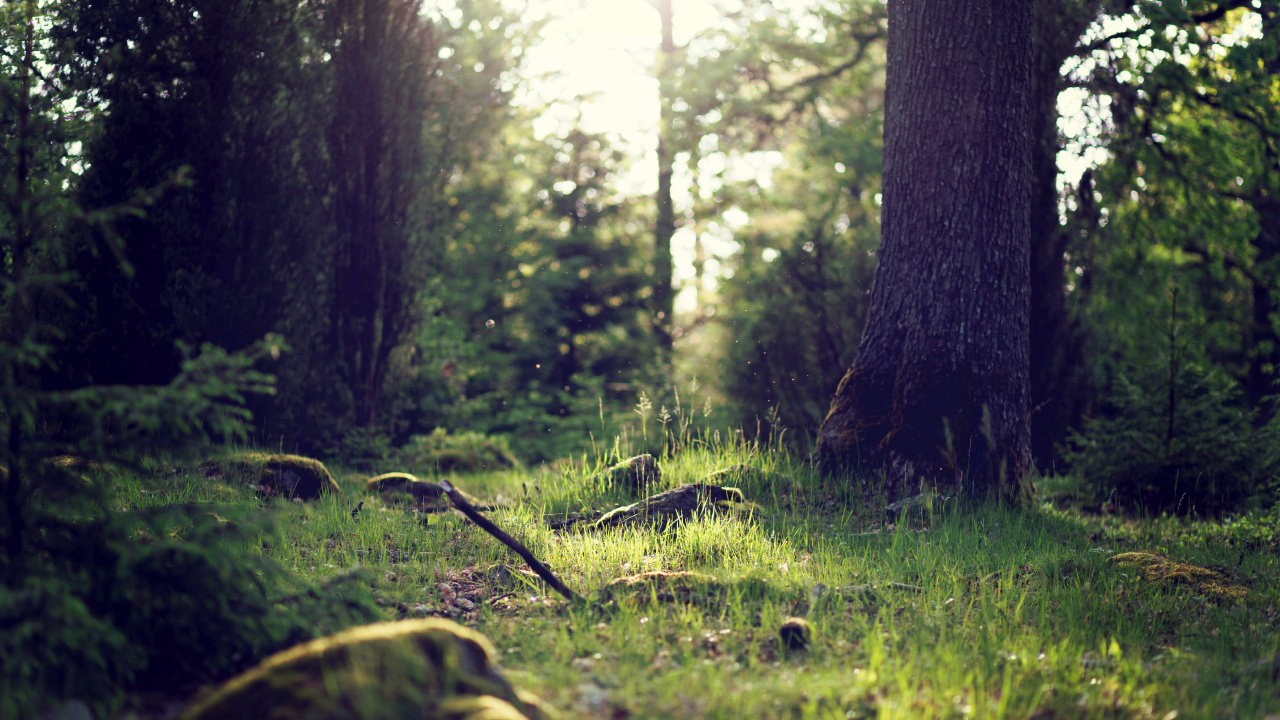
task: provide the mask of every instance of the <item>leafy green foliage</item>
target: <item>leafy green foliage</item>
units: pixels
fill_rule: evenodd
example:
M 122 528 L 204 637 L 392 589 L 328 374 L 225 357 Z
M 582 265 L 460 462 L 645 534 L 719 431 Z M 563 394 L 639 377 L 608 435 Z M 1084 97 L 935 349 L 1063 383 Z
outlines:
M 1076 76 L 1101 99 L 1095 107 L 1110 114 L 1098 123 L 1111 158 L 1096 169 L 1078 197 L 1067 200 L 1082 240 L 1071 250 L 1067 286 L 1095 337 L 1090 351 L 1095 388 L 1103 392 L 1096 418 L 1070 456 L 1081 473 L 1098 472 L 1097 487 L 1118 488 L 1122 503 L 1153 502 L 1147 509 L 1220 511 L 1267 489 L 1273 472 L 1274 404 L 1280 277 L 1277 262 L 1280 184 L 1280 115 L 1276 114 L 1277 13 L 1270 6 L 1211 2 L 1177 3 L 1139 2 L 1114 34 L 1089 42 L 1093 54 L 1075 66 Z M 1154 317 L 1169 317 L 1170 288 L 1178 288 L 1180 316 L 1195 337 L 1172 354 Z M 1186 400 L 1169 423 L 1170 389 Z M 1172 355 L 1184 355 L 1181 367 Z
M 853 360 L 866 311 L 879 237 L 878 198 L 881 160 L 883 7 L 855 1 L 833 4 L 802 20 L 761 4 L 750 4 L 727 28 L 712 32 L 712 38 L 733 49 L 700 57 L 689 85 L 690 124 L 713 136 L 717 150 L 744 158 L 763 147 L 774 150 L 781 161 L 768 188 L 756 181 L 726 182 L 696 212 L 712 214 L 734 209 L 748 214 L 750 222 L 732 233 L 741 250 L 729 261 L 733 276 L 725 282 L 713 320 L 726 328 L 722 390 L 736 407 L 733 422 L 749 429 L 763 420 L 771 433 L 789 427 L 792 441 L 803 444 L 824 418 L 831 394 Z M 705 73 L 742 86 L 732 95 L 716 89 L 719 104 L 691 80 Z
M 759 420 L 800 433 L 790 439 L 801 444 L 826 414 L 829 397 L 855 356 L 875 265 L 876 230 L 870 196 L 850 198 L 838 184 L 840 174 L 818 164 L 822 154 L 804 166 L 803 177 L 789 176 L 781 183 L 797 185 L 794 192 L 826 207 L 811 208 L 816 215 L 798 214 L 786 207 L 757 207 L 759 230 L 741 232 L 739 238 L 744 247 L 731 283 L 724 292 L 726 309 L 718 318 L 729 330 L 725 389 L 741 408 L 739 422 L 748 428 Z
M 467 432 L 449 435 L 444 428 L 438 428 L 429 435 L 414 435 L 401 447 L 397 449 L 396 458 L 401 465 L 411 470 L 446 472 L 469 472 L 492 471 L 519 467 L 520 463 L 511 452 L 505 436 L 492 437 L 473 432 Z
M 601 136 L 570 129 L 563 137 L 538 143 L 515 127 L 490 165 L 477 168 L 472 181 L 459 188 L 451 204 L 452 231 L 447 244 L 446 271 L 429 289 L 427 316 L 407 365 L 401 399 L 403 434 L 427 434 L 435 427 L 508 436 L 514 453 L 525 461 L 552 460 L 582 451 L 593 432 L 604 436 L 602 408 L 625 406 L 645 382 L 654 351 L 646 304 L 648 292 L 638 218 L 617 196 L 611 184 L 621 168 L 620 153 Z
M 118 710 L 126 692 L 148 689 L 180 690 L 223 677 L 271 651 L 313 633 L 314 619 L 301 610 L 280 610 L 271 595 L 286 573 L 254 553 L 268 529 L 248 514 L 199 504 L 131 514 L 119 512 L 113 467 L 137 465 L 141 451 L 193 439 L 245 439 L 250 415 L 243 405 L 249 394 L 270 392 L 275 379 L 254 367 L 262 359 L 280 354 L 281 343 L 271 335 L 235 355 L 206 344 L 198 355 L 179 345 L 183 357 L 176 376 L 160 386 L 92 385 L 61 377 L 51 390 L 40 382 L 52 376 L 74 335 L 51 319 L 66 318 L 75 299 L 66 289 L 75 277 L 67 265 L 88 258 L 69 252 L 87 223 L 97 230 L 122 217 L 141 218 L 172 179 L 136 193 L 131 200 L 94 212 L 82 212 L 70 198 L 65 145 L 56 142 L 59 109 L 67 105 L 66 88 L 36 76 L 50 64 L 47 5 L 31 2 L 7 6 L 2 17 L 5 41 L 15 39 L 19 51 L 0 54 L 5 76 L 0 113 L 18 120 L 9 144 L 15 162 L 0 167 L 0 245 L 8 261 L 0 295 L 0 433 L 6 440 L 0 452 L 0 624 L 7 629 L 0 641 L 0 716 L 31 717 L 66 699 L 88 702 L 101 717 Z M 100 259 L 127 275 L 132 271 L 113 255 Z M 42 316 L 31 311 L 42 306 L 56 310 Z M 111 248 L 122 249 L 108 227 Z
M 1092 419 L 1083 432 L 1075 432 L 1064 459 L 1100 501 L 1131 511 L 1185 514 L 1219 514 L 1242 506 L 1248 500 L 1275 487 L 1280 477 L 1280 426 L 1275 421 L 1257 428 L 1254 413 L 1245 409 L 1240 388 L 1218 370 L 1190 364 L 1179 369 L 1173 389 L 1176 400 L 1170 417 L 1168 374 L 1162 367 L 1134 370 L 1135 378 L 1119 375 L 1102 414 Z

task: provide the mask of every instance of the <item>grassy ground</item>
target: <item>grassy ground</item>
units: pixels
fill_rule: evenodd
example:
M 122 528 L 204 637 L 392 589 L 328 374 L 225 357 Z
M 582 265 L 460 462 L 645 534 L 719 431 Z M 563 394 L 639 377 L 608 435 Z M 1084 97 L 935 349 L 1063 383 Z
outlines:
M 363 496 L 363 475 L 335 469 L 345 493 L 308 504 L 271 501 L 284 539 L 263 550 L 304 577 L 321 582 L 361 564 L 388 619 L 443 614 L 489 635 L 510 678 L 573 718 L 1138 717 L 1280 718 L 1280 611 L 1274 518 L 1252 516 L 1216 523 L 1081 515 L 1049 504 L 1024 511 L 941 502 L 915 516 L 892 518 L 854 507 L 845 493 L 782 454 L 699 447 L 662 462 L 663 488 L 697 480 L 715 470 L 742 462 L 756 468 L 741 488 L 762 509 L 712 516 L 664 527 L 552 531 L 543 523 L 544 515 L 607 509 L 631 500 L 618 489 L 590 482 L 591 468 L 449 477 L 471 495 L 508 505 L 488 516 L 527 545 L 589 603 L 573 607 L 521 572 L 522 564 L 498 542 L 455 514 L 424 514 Z M 157 462 L 152 472 L 119 476 L 118 509 L 181 502 L 258 503 L 250 489 L 229 478 L 211 482 L 189 464 Z M 814 636 L 808 651 L 783 648 L 778 631 L 786 617 L 807 616 Z M 656 576 L 628 587 L 608 586 L 617 579 L 651 571 L 696 571 L 701 576 Z

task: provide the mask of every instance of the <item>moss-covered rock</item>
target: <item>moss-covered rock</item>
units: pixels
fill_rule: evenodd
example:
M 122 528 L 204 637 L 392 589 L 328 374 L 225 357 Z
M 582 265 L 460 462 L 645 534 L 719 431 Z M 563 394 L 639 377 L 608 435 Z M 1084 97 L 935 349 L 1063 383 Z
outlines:
M 422 480 L 411 474 L 400 472 L 390 472 L 366 480 L 365 491 L 369 494 L 381 496 L 386 502 L 398 502 L 409 501 L 421 506 L 432 506 L 441 507 L 447 504 L 443 489 L 438 483 Z
M 182 720 L 242 720 L 268 718 L 276 720 L 526 720 L 544 717 L 536 698 L 517 692 L 495 668 L 493 647 L 483 635 L 446 619 L 433 618 L 376 624 L 354 628 L 277 653 L 254 668 L 233 679 L 187 711 Z
M 804 651 L 809 649 L 812 642 L 812 629 L 810 625 L 804 618 L 796 617 L 790 617 L 783 622 L 779 629 L 779 638 L 782 648 L 790 652 Z
M 600 529 L 631 523 L 669 521 L 691 517 L 701 511 L 755 507 L 747 502 L 742 492 L 736 488 L 696 483 L 692 483 L 651 496 L 639 502 L 621 507 L 607 513 L 594 523 L 593 528 Z
M 656 460 L 652 455 L 644 454 L 623 460 L 591 478 L 596 484 L 610 484 L 624 489 L 632 495 L 637 495 L 651 487 L 656 487 L 661 481 L 661 470 Z
M 393 472 L 377 476 L 366 481 L 366 493 L 381 496 L 387 503 L 408 502 L 416 504 L 420 509 L 430 512 L 447 510 L 450 506 L 442 486 L 438 483 L 421 479 L 409 473 Z M 484 502 L 459 489 L 455 488 L 472 506 L 481 511 L 491 511 L 499 505 Z
M 323 463 L 317 460 L 297 455 L 248 452 L 207 460 L 198 466 L 197 471 L 207 479 L 240 481 L 255 486 L 263 496 L 308 500 L 319 498 L 322 494 L 340 492 L 340 488 Z

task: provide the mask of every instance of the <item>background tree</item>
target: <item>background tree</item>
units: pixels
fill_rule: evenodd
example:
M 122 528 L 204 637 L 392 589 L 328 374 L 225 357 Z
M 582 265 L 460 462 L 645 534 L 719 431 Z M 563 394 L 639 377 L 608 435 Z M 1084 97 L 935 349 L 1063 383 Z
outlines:
M 333 60 L 332 120 L 327 132 L 331 174 L 334 241 L 330 306 L 329 345 L 340 359 L 339 373 L 351 398 L 356 426 L 375 426 L 391 352 L 405 340 L 415 321 L 417 293 L 426 272 L 425 245 L 435 210 L 427 203 L 440 200 L 440 189 L 451 167 L 448 144 L 431 148 L 423 123 L 432 113 L 447 112 L 438 69 L 441 45 L 435 29 L 421 16 L 421 3 L 410 0 L 336 0 L 325 14 L 327 41 Z
M 655 71 L 659 81 L 658 178 L 654 227 L 654 272 L 653 283 L 654 329 L 664 354 L 661 362 L 670 365 L 673 342 L 674 313 L 673 264 L 671 241 L 676 229 L 676 221 L 672 188 L 675 154 L 679 140 L 673 125 L 674 86 L 680 60 L 673 38 L 672 0 L 653 0 L 659 15 L 661 39 L 655 64 Z
M 294 352 L 273 364 L 282 393 L 256 405 L 259 437 L 300 450 L 333 449 L 349 428 L 374 424 L 393 352 L 408 345 L 418 318 L 418 294 L 439 259 L 446 188 L 502 122 L 511 87 L 508 75 L 524 37 L 495 2 L 466 2 L 452 21 L 426 18 L 417 2 L 186 2 L 164 5 L 72 2 L 60 6 L 59 40 L 70 49 L 59 61 L 95 126 L 85 138 L 85 177 L 76 187 L 88 205 L 120 203 L 130 187 L 153 185 L 181 166 L 190 167 L 191 185 L 145 219 L 127 219 L 118 226 L 133 274 L 99 261 L 109 250 L 101 238 L 87 240 L 78 251 L 77 309 L 63 319 L 78 343 L 65 349 L 54 382 L 164 383 L 179 367 L 175 341 L 239 348 L 270 330 L 289 337 Z
M 434 427 L 507 435 L 517 454 L 530 461 L 552 460 L 579 452 L 612 429 L 614 415 L 625 414 L 639 391 L 655 381 L 656 344 L 652 332 L 645 218 L 612 187 L 621 169 L 621 153 L 602 137 L 573 128 L 539 141 L 519 122 L 505 132 L 490 159 L 473 167 L 469 181 L 454 189 L 449 210 L 456 233 L 449 239 L 444 271 L 427 296 L 429 314 L 420 333 L 400 401 L 405 413 L 402 433 L 427 433 Z
M 855 362 L 843 379 L 818 437 L 819 451 L 828 468 L 859 463 L 887 470 L 890 495 L 909 492 L 917 480 L 954 485 L 963 478 L 968 490 L 1014 498 L 1028 488 L 1028 271 L 1029 129 L 1031 9 L 1028 3 L 974 2 L 948 4 L 897 2 L 890 9 L 886 89 L 883 237 L 867 323 Z
M 1124 504 L 1181 512 L 1225 510 L 1266 489 L 1277 468 L 1273 452 L 1277 289 L 1275 201 L 1280 185 L 1280 117 L 1276 116 L 1277 10 L 1275 5 L 1225 2 L 1178 5 L 1140 3 L 1107 33 L 1098 30 L 1083 46 L 1090 54 L 1074 66 L 1074 81 L 1093 95 L 1084 108 L 1096 114 L 1099 135 L 1112 155 L 1092 173 L 1092 188 L 1071 199 L 1082 240 L 1072 262 L 1073 286 L 1096 341 L 1090 357 L 1099 398 L 1085 433 L 1075 436 L 1069 456 L 1089 487 Z M 1112 438 L 1128 438 L 1123 451 Z
M 884 23 L 884 5 L 851 0 L 801 11 L 750 1 L 689 42 L 676 82 L 672 127 L 681 139 L 676 160 L 691 186 L 679 216 L 694 245 L 692 274 L 681 291 L 697 296 L 697 312 L 678 316 L 678 381 L 701 380 L 706 398 L 730 402 L 720 419 L 753 428 L 767 415 L 795 432 L 787 437 L 802 443 L 812 439 L 799 429 L 816 426 L 824 414 L 830 390 L 850 361 L 863 316 L 837 307 L 867 292 L 874 263 L 874 247 L 865 247 L 865 223 L 878 233 L 874 204 L 879 185 Z M 779 262 L 765 262 L 761 253 L 783 253 Z
M 168 383 L 143 387 L 62 382 L 50 389 L 39 381 L 57 376 L 53 364 L 77 338 L 48 319 L 69 316 L 48 310 L 75 300 L 65 288 L 76 277 L 70 266 L 83 224 L 94 226 L 121 251 L 110 222 L 123 217 L 141 218 L 182 180 L 179 173 L 154 188 L 137 188 L 126 202 L 87 212 L 70 196 L 77 177 L 68 150 L 83 115 L 75 109 L 74 92 L 52 73 L 59 44 L 48 37 L 50 6 L 33 1 L 0 7 L 0 115 L 5 151 L 0 157 L 0 251 L 6 259 L 0 282 L 0 518 L 0 674 L 0 716 L 37 717 L 71 699 L 87 703 L 102 718 L 120 713 L 125 694 L 190 692 L 197 684 L 217 681 L 322 629 L 370 619 L 372 612 L 358 587 L 348 610 L 328 604 L 319 614 L 310 598 L 286 608 L 269 597 L 268 583 L 294 581 L 284 569 L 245 551 L 270 529 L 249 513 L 225 507 L 216 521 L 206 505 L 122 512 L 110 467 L 139 469 L 141 455 L 196 439 L 245 439 L 249 414 L 243 405 L 247 393 L 271 391 L 271 378 L 252 368 L 258 360 L 281 349 L 271 336 L 234 355 L 209 345 L 187 354 Z M 119 256 L 108 252 L 102 262 L 120 265 Z
M 1034 461 L 1042 471 L 1051 471 L 1057 458 L 1057 447 L 1065 441 L 1070 430 L 1079 426 L 1089 405 L 1092 387 L 1087 372 L 1085 343 L 1087 334 L 1077 303 L 1068 298 L 1068 287 L 1076 277 L 1069 274 L 1069 255 L 1079 247 L 1079 223 L 1062 224 L 1063 204 L 1058 157 L 1065 143 L 1059 128 L 1059 97 L 1072 81 L 1063 72 L 1064 63 L 1082 53 L 1081 39 L 1101 14 L 1104 3 L 1099 0 L 1037 0 L 1035 10 L 1031 109 L 1033 146 L 1031 151 L 1030 360 L 1031 405 L 1031 447 Z M 1091 187 L 1080 191 L 1091 194 Z
M 812 448 L 807 429 L 817 427 L 827 412 L 831 392 L 852 362 L 865 319 L 879 240 L 879 205 L 883 95 L 883 37 L 877 34 L 883 11 L 854 5 L 845 12 L 824 15 L 824 41 L 785 46 L 780 39 L 795 36 L 793 30 L 777 29 L 776 65 L 759 67 L 762 78 L 786 68 L 792 55 L 808 63 L 793 89 L 775 82 L 779 94 L 741 117 L 721 123 L 757 143 L 766 132 L 767 146 L 780 148 L 783 164 L 773 172 L 769 189 L 750 182 L 723 186 L 711 199 L 721 208 L 737 207 L 752 219 L 733 236 L 743 247 L 732 263 L 733 277 L 725 281 L 715 319 L 729 331 L 724 376 L 726 393 L 743 404 L 736 420 L 746 428 L 760 421 L 790 429 L 793 442 Z M 862 28 L 862 34 L 850 35 L 850 27 Z
M 94 118 L 93 132 L 84 139 L 85 176 L 77 185 L 81 202 L 92 208 L 123 202 L 135 188 L 155 186 L 182 166 L 190 167 L 191 184 L 146 218 L 125 218 L 116 228 L 126 247 L 129 272 L 100 259 L 111 254 L 101 237 L 82 246 L 73 264 L 78 270 L 77 308 L 66 320 L 76 341 L 58 361 L 63 382 L 161 383 L 176 373 L 180 357 L 173 342 L 241 348 L 270 331 L 292 330 L 288 320 L 307 309 L 319 260 L 313 240 L 322 233 L 320 166 L 314 149 L 319 147 L 317 58 L 308 18 L 296 2 L 209 2 L 191 0 L 167 4 L 69 2 L 59 6 L 58 39 L 71 50 L 60 57 L 71 87 L 80 88 L 79 102 Z

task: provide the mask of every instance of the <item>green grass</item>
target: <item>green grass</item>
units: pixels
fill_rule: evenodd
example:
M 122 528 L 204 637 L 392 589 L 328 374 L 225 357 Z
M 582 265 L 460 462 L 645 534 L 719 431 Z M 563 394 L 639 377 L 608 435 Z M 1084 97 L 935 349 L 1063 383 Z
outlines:
M 763 510 L 654 528 L 552 532 L 541 523 L 544 514 L 607 509 L 630 500 L 617 489 L 591 483 L 592 461 L 567 474 L 520 471 L 449 478 L 470 494 L 509 505 L 488 515 L 547 562 L 572 589 L 593 601 L 574 607 L 518 572 L 500 579 L 489 571 L 494 564 L 522 565 L 510 551 L 454 514 L 428 516 L 363 497 L 362 475 L 330 467 L 347 494 L 307 504 L 271 501 L 280 532 L 260 550 L 310 581 L 322 582 L 360 564 L 387 619 L 443 613 L 490 636 L 512 681 L 540 695 L 569 718 L 1154 717 L 1265 718 L 1280 708 L 1280 643 L 1275 518 L 1252 515 L 1216 523 L 1092 516 L 1053 508 L 958 507 L 950 500 L 912 518 L 886 519 L 855 501 L 856 495 L 782 454 L 694 442 L 685 452 L 662 462 L 664 490 L 740 462 L 759 469 L 741 488 Z M 157 461 L 143 474 L 115 474 L 118 511 L 181 501 L 257 505 L 251 490 L 230 477 L 211 483 L 186 464 Z M 1216 568 L 1244 593 L 1243 600 L 1220 597 L 1195 584 L 1152 581 L 1108 558 L 1133 551 L 1163 553 L 1175 561 Z M 674 594 L 661 587 L 602 593 L 615 578 L 654 570 L 693 571 L 712 576 Z M 779 644 L 777 627 L 790 615 L 807 615 L 815 630 L 811 650 L 787 653 Z M 811 589 L 818 583 L 831 589 L 810 608 Z M 836 592 L 845 586 L 874 586 L 873 592 Z M 357 520 L 350 513 L 361 499 L 366 503 Z

